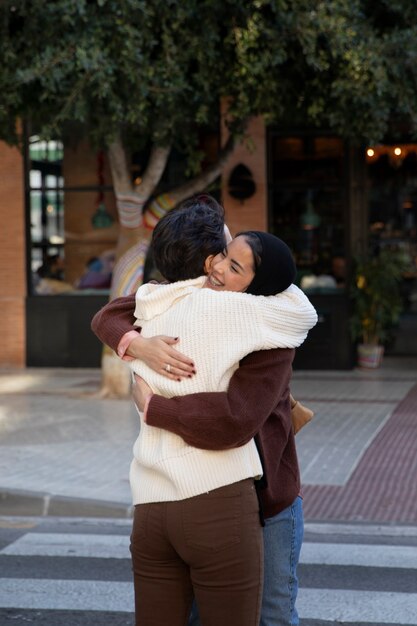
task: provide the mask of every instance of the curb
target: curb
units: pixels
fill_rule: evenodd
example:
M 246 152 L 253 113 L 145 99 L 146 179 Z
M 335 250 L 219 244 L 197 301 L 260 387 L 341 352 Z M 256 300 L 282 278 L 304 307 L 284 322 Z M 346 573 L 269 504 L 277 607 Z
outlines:
M 74 517 L 119 518 L 130 519 L 133 515 L 133 506 L 122 503 L 61 496 L 38 492 L 3 489 L 0 493 L 0 516 L 36 516 Z

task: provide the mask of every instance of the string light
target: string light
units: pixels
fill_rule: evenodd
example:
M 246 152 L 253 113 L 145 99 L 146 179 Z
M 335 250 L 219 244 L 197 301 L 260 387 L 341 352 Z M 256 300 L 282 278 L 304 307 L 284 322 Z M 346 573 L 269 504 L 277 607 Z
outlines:
M 366 157 L 369 162 L 374 162 L 385 154 L 394 168 L 400 167 L 404 159 L 412 153 L 417 154 L 417 144 L 402 144 L 397 146 L 387 145 L 375 145 L 366 149 Z

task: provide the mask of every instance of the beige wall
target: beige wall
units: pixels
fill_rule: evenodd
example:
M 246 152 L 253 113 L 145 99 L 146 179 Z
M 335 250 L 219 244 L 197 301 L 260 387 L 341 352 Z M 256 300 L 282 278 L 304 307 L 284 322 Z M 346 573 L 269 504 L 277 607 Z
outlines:
M 23 158 L 18 149 L 7 146 L 4 142 L 0 142 L 0 321 L 1 335 L 0 366 L 24 367 L 26 358 L 25 306 L 26 286 L 25 236 L 24 189 Z
M 226 212 L 226 221 L 233 236 L 237 231 L 250 229 L 259 230 L 267 230 L 268 223 L 267 210 L 268 203 L 267 190 L 266 149 L 266 132 L 263 119 L 259 117 L 252 120 L 248 128 L 248 134 L 250 138 L 249 146 L 244 143 L 237 145 L 224 170 L 222 178 L 222 199 Z M 234 167 L 240 163 L 244 164 L 252 173 L 256 188 L 255 194 L 250 198 L 242 202 L 231 197 L 228 191 L 228 182 L 230 174 Z

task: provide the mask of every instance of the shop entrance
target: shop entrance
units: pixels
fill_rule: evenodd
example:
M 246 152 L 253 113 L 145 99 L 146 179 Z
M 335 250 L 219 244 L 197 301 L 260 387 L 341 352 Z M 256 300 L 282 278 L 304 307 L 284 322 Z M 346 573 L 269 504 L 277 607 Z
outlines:
M 376 253 L 379 249 L 386 248 L 395 251 L 401 251 L 407 261 L 407 268 L 403 275 L 402 286 L 403 310 L 398 327 L 394 330 L 386 348 L 386 353 L 394 355 L 417 356 L 417 144 L 398 143 L 372 146 L 367 149 L 367 165 L 369 224 L 369 239 L 372 250 Z
M 287 134 L 274 130 L 269 133 L 268 144 L 269 230 L 286 241 L 293 251 L 298 269 L 297 284 L 306 292 L 318 313 L 319 321 L 309 334 L 308 341 L 296 351 L 295 367 L 310 369 L 349 369 L 355 364 L 349 329 L 349 300 L 347 280 L 350 261 L 350 233 L 349 190 L 352 174 L 349 167 L 350 149 L 341 138 L 325 133 L 321 134 L 304 132 Z

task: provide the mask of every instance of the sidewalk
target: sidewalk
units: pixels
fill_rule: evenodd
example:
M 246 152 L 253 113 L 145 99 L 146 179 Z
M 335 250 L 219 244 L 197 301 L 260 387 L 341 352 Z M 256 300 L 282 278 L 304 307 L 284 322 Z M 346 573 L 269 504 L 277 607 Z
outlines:
M 97 398 L 101 371 L 94 369 L 27 369 L 22 371 L 0 370 L 0 515 L 41 515 L 111 517 L 130 517 L 131 513 L 128 473 L 137 427 L 137 414 L 129 400 L 105 400 Z M 302 474 L 305 512 L 307 521 L 349 521 L 417 524 L 417 359 L 387 357 L 379 370 L 327 371 L 295 371 L 292 387 L 293 395 L 315 410 L 314 421 L 296 436 Z

